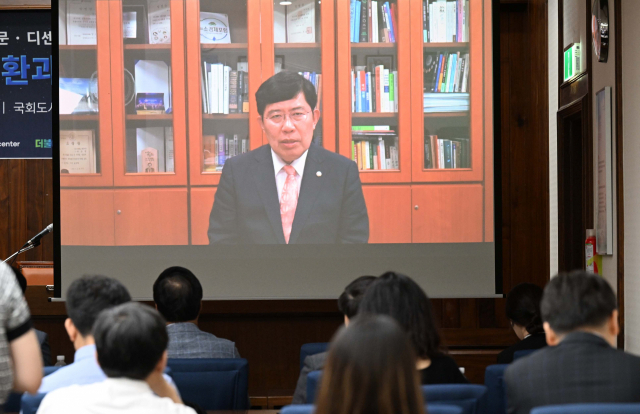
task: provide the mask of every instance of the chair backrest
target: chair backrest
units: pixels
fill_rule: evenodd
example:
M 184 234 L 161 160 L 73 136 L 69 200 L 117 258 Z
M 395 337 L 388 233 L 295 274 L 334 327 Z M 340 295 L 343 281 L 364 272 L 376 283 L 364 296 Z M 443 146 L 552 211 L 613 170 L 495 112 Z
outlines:
M 463 414 L 483 414 L 486 406 L 486 401 L 487 387 L 483 385 L 469 384 L 442 384 L 438 385 L 423 385 L 422 388 L 425 401 L 428 405 L 434 403 L 453 405 L 457 406 L 463 409 Z
M 322 370 L 318 370 L 316 371 L 312 371 L 308 374 L 307 379 L 307 386 L 306 403 L 311 404 L 315 403 L 316 398 L 316 394 L 321 380 Z
M 37 411 L 43 399 L 47 395 L 43 393 L 41 394 L 31 395 L 26 393 L 22 395 L 21 402 L 22 414 L 35 414 Z
M 487 367 L 485 371 L 485 385 L 487 388 L 487 395 L 486 402 L 487 412 L 493 414 L 506 414 L 506 400 L 504 380 L 504 373 L 509 364 L 495 364 Z
M 538 407 L 531 410 L 531 414 L 635 414 L 640 413 L 640 403 L 584 403 L 580 404 L 569 404 Z
M 21 412 L 21 401 L 22 393 L 18 393 L 12 392 L 5 403 L 2 407 L 3 411 L 8 413 L 15 412 Z M 43 376 L 47 376 L 55 371 L 61 367 L 58 366 L 48 366 L 43 368 Z
M 236 359 L 168 359 L 168 365 L 171 369 L 171 375 L 181 395 L 183 400 L 197 404 L 205 410 L 244 410 L 249 408 L 248 389 L 248 363 L 246 359 L 240 358 Z
M 429 404 L 425 405 L 426 411 L 429 414 L 463 414 L 464 410 L 460 407 L 455 405 L 442 404 L 438 404 L 434 403 L 435 404 Z
M 315 410 L 315 405 L 311 404 L 300 404 L 298 405 L 290 405 L 286 406 L 281 409 L 280 414 L 312 414 Z
M 536 349 L 531 349 L 529 350 L 524 350 L 516 351 L 515 350 L 513 359 L 514 361 L 518 359 L 529 355 L 538 350 Z
M 308 343 L 302 345 L 300 352 L 300 370 L 302 370 L 304 365 L 304 361 L 307 356 L 325 352 L 327 351 L 329 343 Z

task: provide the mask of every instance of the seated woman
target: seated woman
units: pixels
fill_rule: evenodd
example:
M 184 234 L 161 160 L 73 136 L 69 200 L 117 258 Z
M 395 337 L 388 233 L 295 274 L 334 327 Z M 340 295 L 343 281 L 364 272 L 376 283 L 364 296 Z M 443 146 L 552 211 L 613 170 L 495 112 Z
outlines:
M 497 362 L 501 364 L 507 364 L 512 362 L 516 351 L 525 350 L 534 350 L 539 349 L 547 345 L 540 312 L 540 303 L 542 298 L 543 290 L 539 286 L 528 283 L 523 283 L 514 287 L 507 296 L 506 303 L 506 315 L 510 320 L 512 327 L 520 341 L 503 351 L 498 355 Z
M 381 276 L 369 286 L 360 304 L 359 312 L 369 314 L 382 314 L 392 316 L 408 334 L 417 356 L 416 367 L 419 372 L 422 385 L 435 384 L 468 383 L 467 379 L 462 374 L 454 360 L 443 352 L 439 333 L 432 314 L 431 303 L 425 292 L 409 277 L 398 273 L 388 272 Z
M 347 328 L 341 328 L 334 337 L 330 346 L 320 388 L 315 414 L 425 414 L 424 404 L 417 373 L 415 369 L 415 354 L 405 333 L 392 318 L 384 316 L 365 315 L 356 317 Z

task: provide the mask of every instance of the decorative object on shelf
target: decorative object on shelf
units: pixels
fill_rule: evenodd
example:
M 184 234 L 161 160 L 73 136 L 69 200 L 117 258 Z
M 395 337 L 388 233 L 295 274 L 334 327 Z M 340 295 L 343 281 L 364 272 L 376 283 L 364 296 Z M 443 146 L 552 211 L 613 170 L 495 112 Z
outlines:
M 95 86 L 92 87 L 92 79 L 84 78 L 59 78 L 59 92 L 60 114 L 64 115 L 73 114 L 86 114 L 98 112 L 98 107 L 97 96 L 92 95 L 92 90 L 98 90 Z M 93 85 L 97 83 L 93 81 Z
M 67 36 L 67 44 L 72 45 L 96 45 L 97 41 L 96 18 L 96 7 L 95 0 L 66 0 L 67 24 L 66 30 Z
M 171 104 L 170 75 L 170 67 L 165 61 L 144 60 L 140 60 L 135 63 L 135 92 L 138 96 L 141 93 L 159 93 L 163 94 L 166 113 L 170 112 Z
M 200 12 L 200 44 L 231 43 L 229 21 L 227 14 L 206 12 Z
M 288 43 L 313 43 L 316 41 L 315 30 L 315 0 L 292 0 L 290 5 L 286 6 L 286 35 Z
M 135 87 L 135 79 L 133 75 L 130 71 L 125 68 L 124 71 L 124 86 L 125 106 L 131 103 L 135 97 L 136 92 Z M 93 74 L 96 75 L 96 73 Z M 96 95 L 97 98 L 97 92 Z
M 93 130 L 60 130 L 60 174 L 87 174 L 96 173 L 95 134 Z
M 135 108 L 137 115 L 150 115 L 165 114 L 164 95 L 161 93 L 138 93 L 136 99 L 136 103 Z
M 144 127 L 135 129 L 135 142 L 129 142 L 133 137 L 131 133 L 128 133 L 127 145 L 135 146 L 137 157 L 137 173 L 164 172 L 174 172 L 174 152 L 173 127 Z M 127 171 L 132 170 L 128 163 Z M 154 149 L 155 153 L 149 152 L 150 149 Z M 153 162 L 154 158 L 158 162 Z
M 149 44 L 171 44 L 171 34 L 170 5 L 169 0 L 148 0 L 148 15 L 149 37 Z
M 592 41 L 595 54 L 598 59 L 598 62 L 607 62 L 609 45 L 609 13 L 608 0 L 594 0 L 592 7 L 592 23 L 591 27 L 592 33 Z
M 129 5 L 123 4 L 123 40 L 124 44 L 144 44 L 148 43 L 148 36 L 149 32 L 147 29 L 148 25 L 147 18 L 147 13 L 144 5 Z
M 597 170 L 597 216 L 596 220 L 597 246 L 596 250 L 598 255 L 613 255 L 613 202 L 612 139 L 612 128 L 611 87 L 605 87 L 596 93 L 596 125 L 598 157 Z
M 276 55 L 274 61 L 274 74 L 276 74 L 285 69 L 284 62 L 285 59 L 284 55 Z
M 564 48 L 564 76 L 563 80 L 566 81 L 576 76 L 581 73 L 581 45 L 578 43 L 573 43 Z

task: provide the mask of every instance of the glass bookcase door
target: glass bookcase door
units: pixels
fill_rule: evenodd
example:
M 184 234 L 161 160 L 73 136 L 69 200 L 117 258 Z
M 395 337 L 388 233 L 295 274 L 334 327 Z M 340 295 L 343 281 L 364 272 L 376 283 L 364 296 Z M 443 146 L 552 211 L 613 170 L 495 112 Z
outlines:
M 339 91 L 339 127 L 340 153 L 357 162 L 362 182 L 407 182 L 410 178 L 410 106 L 407 99 L 410 91 L 410 32 L 408 22 L 409 2 L 405 0 L 367 0 L 359 1 L 339 0 L 337 14 L 339 30 L 337 43 L 338 51 Z
M 186 184 L 185 110 L 183 25 L 184 5 L 180 0 L 124 0 L 110 2 L 112 34 L 111 39 L 112 72 L 114 111 L 114 168 L 116 185 L 157 185 Z
M 107 2 L 99 0 L 69 0 L 59 8 L 59 42 L 60 146 L 60 170 L 62 186 L 77 186 L 110 185 L 113 181 L 111 159 L 111 112 L 109 71 L 98 68 L 108 68 L 109 62 L 108 48 L 109 34 Z

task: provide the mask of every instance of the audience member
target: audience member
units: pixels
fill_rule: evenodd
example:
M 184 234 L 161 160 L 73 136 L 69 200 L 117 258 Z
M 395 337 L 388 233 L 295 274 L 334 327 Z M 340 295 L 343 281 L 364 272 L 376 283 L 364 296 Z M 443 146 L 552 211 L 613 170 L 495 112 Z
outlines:
M 497 362 L 501 364 L 507 364 L 512 362 L 516 351 L 527 350 L 536 350 L 546 346 L 546 339 L 542 324 L 542 319 L 540 313 L 540 302 L 542 298 L 543 290 L 539 286 L 529 283 L 523 283 L 514 287 L 507 296 L 506 301 L 506 315 L 509 319 L 512 327 L 520 342 L 519 342 L 504 350 L 497 356 Z
M 507 388 L 508 414 L 528 414 L 533 407 L 547 405 L 578 403 L 623 403 L 640 402 L 640 358 L 615 349 L 619 330 L 616 298 L 610 286 L 602 277 L 580 271 L 567 274 L 561 274 L 552 279 L 546 286 L 541 304 L 541 313 L 548 346 L 527 357 L 516 360 L 506 369 L 505 378 Z
M 50 347 L 48 340 L 48 336 L 45 332 L 35 329 L 34 329 L 39 343 L 42 355 L 44 366 L 52 366 L 51 358 L 51 354 Z M 15 275 L 18 282 L 23 295 L 23 297 L 25 293 L 27 288 L 27 280 L 19 269 L 13 266 L 11 268 Z
M 416 366 L 420 373 L 422 385 L 435 384 L 468 383 L 467 379 L 462 374 L 454 360 L 443 352 L 439 333 L 432 314 L 431 303 L 425 292 L 409 277 L 398 273 L 388 272 L 376 279 L 366 291 L 360 305 L 360 313 L 389 315 L 396 320 L 408 334 L 417 356 Z
M 38 357 L 40 353 L 36 335 L 31 328 L 31 321 L 28 307 L 21 292 L 13 272 L 7 264 L 0 261 L 0 405 L 4 403 L 9 393 L 12 389 L 16 391 L 35 393 L 40 385 L 42 377 L 42 360 Z
M 375 276 L 361 276 L 347 285 L 338 300 L 338 309 L 343 314 L 344 320 L 344 325 L 348 326 L 350 319 L 356 316 L 360 302 L 365 291 L 370 284 L 375 280 Z M 312 371 L 323 369 L 327 356 L 327 352 L 307 356 L 304 361 L 304 365 L 301 371 L 291 404 L 306 404 L 307 376 Z
M 202 287 L 196 276 L 186 268 L 176 266 L 168 268 L 160 274 L 153 286 L 153 296 L 157 309 L 168 323 L 167 330 L 169 337 L 168 354 L 170 358 L 240 358 L 240 354 L 232 341 L 216 337 L 215 335 L 201 330 L 197 327 L 203 293 Z
M 67 291 L 66 302 L 67 318 L 64 325 L 68 335 L 76 350 L 73 363 L 61 368 L 44 378 L 38 392 L 47 393 L 56 389 L 76 384 L 89 384 L 103 381 L 106 377 L 95 359 L 96 348 L 92 330 L 94 323 L 100 312 L 131 300 L 130 296 L 126 288 L 117 280 L 103 276 L 84 276 L 71 283 Z
M 167 351 L 168 338 L 164 320 L 156 310 L 139 303 L 126 303 L 102 312 L 97 319 L 93 331 L 99 364 L 108 378 L 103 382 L 86 385 L 75 385 L 51 392 L 43 400 L 38 412 L 42 414 L 127 413 L 145 414 L 182 413 L 195 414 L 194 410 L 182 404 L 180 397 L 175 389 L 164 379 L 163 372 L 167 363 Z
M 333 339 L 331 343 L 318 397 L 316 414 L 425 414 L 424 405 L 418 374 L 415 369 L 416 355 L 405 332 L 392 318 L 381 315 L 358 315 L 346 329 L 342 328 Z

